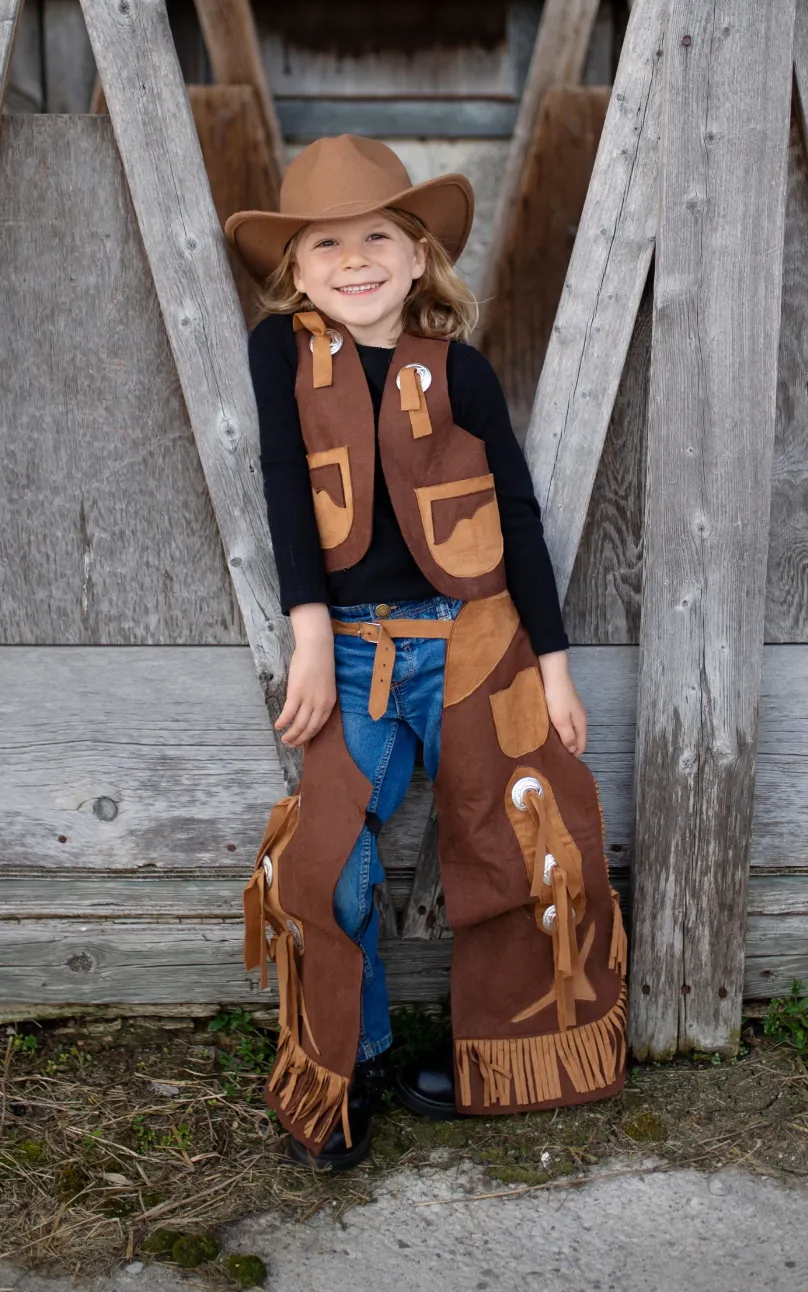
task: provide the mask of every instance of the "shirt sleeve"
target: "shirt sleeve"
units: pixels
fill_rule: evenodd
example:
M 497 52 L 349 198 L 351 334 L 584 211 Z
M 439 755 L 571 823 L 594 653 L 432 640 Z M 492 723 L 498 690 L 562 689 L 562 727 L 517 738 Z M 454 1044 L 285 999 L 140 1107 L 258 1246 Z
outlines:
M 506 401 L 499 381 L 489 361 L 471 345 L 452 341 L 449 348 L 447 374 L 451 405 L 456 424 L 484 441 L 490 470 L 493 474 L 503 535 L 506 581 L 518 613 L 537 655 L 569 648 L 569 640 L 564 628 L 554 573 L 544 538 L 540 509 L 534 493 L 530 473 L 512 428 Z
M 297 604 L 329 601 L 324 561 L 315 519 L 307 460 L 295 396 L 297 353 L 291 316 L 268 316 L 258 324 L 249 337 L 248 354 L 258 413 L 260 438 L 260 459 L 269 527 L 279 580 L 282 613 L 287 614 Z

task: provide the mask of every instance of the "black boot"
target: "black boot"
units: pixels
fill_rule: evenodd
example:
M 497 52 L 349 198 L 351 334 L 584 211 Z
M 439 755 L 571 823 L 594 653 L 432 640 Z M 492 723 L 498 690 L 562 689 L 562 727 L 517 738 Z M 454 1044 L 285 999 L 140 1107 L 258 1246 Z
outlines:
M 406 1107 L 419 1114 L 437 1120 L 452 1120 L 461 1116 L 456 1110 L 453 1056 L 451 1048 L 444 1047 L 411 1063 L 397 1075 L 396 1087 L 399 1097 Z
M 316 1154 L 291 1136 L 288 1145 L 289 1156 L 297 1163 L 319 1169 L 330 1168 L 332 1172 L 346 1171 L 355 1167 L 367 1157 L 371 1147 L 373 1111 L 383 1090 L 390 1084 L 390 1072 L 387 1052 L 356 1065 L 348 1099 L 348 1116 L 352 1145 L 348 1148 L 341 1123 L 337 1125 Z

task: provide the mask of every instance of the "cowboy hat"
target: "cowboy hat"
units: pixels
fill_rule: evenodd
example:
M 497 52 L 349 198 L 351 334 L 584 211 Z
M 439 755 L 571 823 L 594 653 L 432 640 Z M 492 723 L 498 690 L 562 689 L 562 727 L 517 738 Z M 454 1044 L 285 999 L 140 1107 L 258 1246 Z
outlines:
M 450 173 L 414 186 L 397 154 L 380 141 L 347 134 L 317 140 L 302 151 L 288 166 L 281 187 L 279 212 L 245 211 L 232 214 L 226 221 L 225 232 L 244 265 L 255 279 L 262 282 L 277 267 L 289 239 L 306 224 L 317 220 L 344 219 L 374 212 L 385 206 L 395 206 L 417 216 L 432 235 L 443 245 L 452 262 L 458 258 L 467 240 L 473 219 L 474 201 L 472 187 L 464 175 Z

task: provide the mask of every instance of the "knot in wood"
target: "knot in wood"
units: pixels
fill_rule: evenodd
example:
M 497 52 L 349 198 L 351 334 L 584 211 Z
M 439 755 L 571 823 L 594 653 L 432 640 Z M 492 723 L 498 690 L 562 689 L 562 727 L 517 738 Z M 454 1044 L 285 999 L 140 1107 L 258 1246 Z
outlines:
M 116 802 L 108 796 L 101 796 L 94 801 L 92 809 L 93 813 L 99 820 L 110 821 L 116 817 L 118 812 L 118 807 Z
M 90 955 L 86 952 L 81 952 L 70 957 L 67 961 L 67 968 L 73 972 L 78 973 L 86 973 L 91 971 L 93 967 L 93 961 Z
M 684 47 L 690 47 L 692 44 L 692 39 L 690 35 L 684 35 L 681 42 Z

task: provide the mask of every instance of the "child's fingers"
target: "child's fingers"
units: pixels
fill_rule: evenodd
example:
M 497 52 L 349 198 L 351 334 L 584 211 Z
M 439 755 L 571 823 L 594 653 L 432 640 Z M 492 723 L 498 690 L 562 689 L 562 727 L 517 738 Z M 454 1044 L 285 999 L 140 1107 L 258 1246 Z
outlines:
M 289 725 L 293 720 L 298 710 L 300 703 L 300 698 L 293 692 L 288 692 L 283 708 L 275 724 L 275 729 L 280 729 Z
M 312 713 L 311 705 L 302 701 L 289 728 L 282 737 L 282 742 L 288 745 L 296 745 L 301 743 L 301 738 L 309 723 Z

